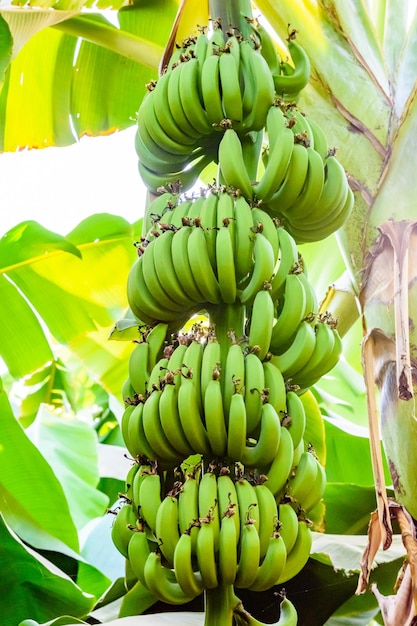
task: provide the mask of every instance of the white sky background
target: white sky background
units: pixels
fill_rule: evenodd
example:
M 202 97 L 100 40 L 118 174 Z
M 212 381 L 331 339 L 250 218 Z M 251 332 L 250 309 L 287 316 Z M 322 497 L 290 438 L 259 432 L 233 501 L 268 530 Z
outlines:
M 84 138 L 76 144 L 63 148 L 52 148 L 0 154 L 0 237 L 8 230 L 24 220 L 33 219 L 49 229 L 64 235 L 90 214 L 105 212 L 119 215 L 132 222 L 142 217 L 145 198 L 145 193 L 137 168 L 137 157 L 134 147 L 134 138 L 135 126 L 109 136 L 93 138 Z

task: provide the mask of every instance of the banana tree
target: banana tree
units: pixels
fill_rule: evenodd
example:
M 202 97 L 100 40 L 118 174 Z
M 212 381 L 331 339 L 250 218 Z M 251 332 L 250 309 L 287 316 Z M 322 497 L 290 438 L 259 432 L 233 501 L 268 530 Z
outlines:
M 306 600 L 297 604 L 301 624 L 346 623 L 355 614 L 368 623 L 377 614 L 376 603 L 369 595 L 354 596 L 366 589 L 373 560 L 380 545 L 388 550 L 378 556 L 375 592 L 386 624 L 407 623 L 415 616 L 412 593 L 414 574 L 414 492 L 413 453 L 414 431 L 413 369 L 413 252 L 415 238 L 413 207 L 414 66 L 416 22 L 408 2 L 369 3 L 361 2 L 276 2 L 259 0 L 251 11 L 274 29 L 282 56 L 290 24 L 311 61 L 311 79 L 299 98 L 299 107 L 320 124 L 348 174 L 355 197 L 354 213 L 335 237 L 303 247 L 303 253 L 323 302 L 321 307 L 339 317 L 339 328 L 345 336 L 345 357 L 328 380 L 320 381 L 314 392 L 326 417 L 328 488 L 323 499 L 327 508 L 325 533 L 317 536 L 312 557 L 303 572 L 286 586 L 289 593 L 307 589 Z M 98 11 L 85 13 L 82 4 L 63 3 L 34 12 L 26 7 L 0 8 L 2 88 L 0 93 L 1 149 L 10 151 L 27 147 L 66 146 L 85 134 L 106 134 L 133 124 L 147 82 L 155 78 L 177 13 L 177 2 L 161 1 L 151 6 L 115 5 L 111 21 Z M 94 247 L 99 218 L 61 240 L 32 225 L 18 228 L 3 243 L 3 291 L 6 302 L 13 303 L 18 315 L 29 321 L 43 351 L 30 352 L 20 339 L 19 327 L 5 312 L 1 353 L 14 379 L 29 377 L 35 391 L 23 425 L 31 423 L 39 402 L 50 397 L 50 385 L 38 384 L 56 377 L 53 352 L 34 315 L 20 296 L 21 289 L 54 338 L 67 345 L 112 394 L 122 387 L 127 350 L 124 341 L 111 350 L 106 345 L 103 330 L 111 323 L 111 316 L 120 317 L 126 302 L 119 292 L 115 311 L 108 297 L 87 302 L 64 279 L 60 264 L 37 271 L 41 250 L 56 251 L 66 272 L 70 253 L 74 258 Z M 207 24 L 209 7 L 189 2 L 178 15 L 177 40 L 196 32 L 197 24 Z M 52 295 L 69 294 L 73 322 L 71 328 L 62 323 L 59 312 L 49 313 L 44 288 L 54 271 Z M 368 413 L 373 468 L 341 470 L 341 466 L 367 459 L 367 439 L 353 434 L 367 423 L 364 414 Z M 139 236 L 139 230 L 109 221 L 99 239 L 115 242 L 121 229 L 125 238 Z M 146 594 L 136 599 L 129 593 L 124 597 L 120 617 L 147 609 L 151 603 Z M 384 598 L 400 566 L 405 551 L 410 563 L 397 598 Z M 278 601 L 268 592 L 245 600 L 245 607 L 262 603 L 262 615 L 275 614 Z M 13 481 L 9 486 L 8 526 L 30 544 L 31 540 L 11 512 L 10 493 L 17 485 Z M 370 491 L 373 475 L 377 491 L 377 514 L 372 515 L 368 544 L 365 535 L 368 517 L 374 506 Z M 123 266 L 114 282 L 125 283 L 128 262 L 123 251 Z M 76 617 L 84 617 L 94 606 L 83 598 Z M 336 581 L 341 591 L 331 601 L 325 589 Z M 405 548 L 393 536 L 391 517 L 403 535 Z M 387 466 L 379 445 L 378 412 L 380 416 Z M 343 441 L 354 440 L 348 460 L 343 458 Z M 77 548 L 72 527 L 65 541 L 75 553 Z M 225 2 L 224 21 L 240 7 Z M 395 499 L 387 500 L 385 482 L 393 485 Z M 13 537 L 4 528 L 5 544 L 13 546 Z M 323 607 L 317 608 L 317 586 L 323 595 Z M 379 387 L 380 408 L 374 400 L 374 385 Z M 367 403 L 360 378 L 365 373 Z M 363 333 L 362 367 L 358 361 Z M 351 551 L 346 546 L 348 534 L 352 540 Z M 99 354 L 107 356 L 104 369 Z M 361 550 L 363 567 L 358 577 Z M 27 244 L 37 241 L 38 251 Z M 341 443 L 333 450 L 329 441 Z M 76 317 L 82 303 L 83 316 Z M 354 498 L 361 506 L 351 507 Z M 116 339 L 121 325 L 112 333 Z M 17 432 L 12 442 L 21 441 Z

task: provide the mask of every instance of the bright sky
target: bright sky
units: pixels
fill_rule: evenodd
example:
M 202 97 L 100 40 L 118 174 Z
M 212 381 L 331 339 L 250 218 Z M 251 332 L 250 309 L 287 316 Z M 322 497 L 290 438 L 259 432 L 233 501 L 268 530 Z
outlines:
M 24 220 L 33 219 L 50 229 L 64 235 L 85 217 L 94 213 L 107 212 L 123 216 L 131 223 L 143 215 L 145 194 L 137 169 L 137 158 L 134 146 L 135 127 L 126 130 L 107 137 L 84 138 L 78 143 L 65 148 L 50 148 L 13 153 L 0 153 L 0 186 L 1 192 L 0 237 L 12 227 Z

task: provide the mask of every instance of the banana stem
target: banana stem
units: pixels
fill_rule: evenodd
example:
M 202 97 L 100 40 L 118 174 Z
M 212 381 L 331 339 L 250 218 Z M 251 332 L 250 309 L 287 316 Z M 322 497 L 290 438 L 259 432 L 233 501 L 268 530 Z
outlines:
M 208 310 L 210 321 L 210 325 L 214 327 L 216 337 L 222 348 L 222 359 L 227 353 L 227 351 L 233 341 L 241 340 L 245 335 L 244 327 L 245 321 L 245 307 L 240 302 L 232 304 L 224 304 L 219 307 L 213 307 Z
M 239 28 L 240 22 L 240 0 L 209 0 L 209 8 L 211 19 L 219 20 L 224 34 L 230 27 L 235 28 Z
M 235 607 L 239 604 L 240 600 L 235 596 L 233 585 L 229 585 L 227 586 L 220 586 L 213 589 L 206 590 L 205 595 L 205 617 L 204 626 L 233 626 L 233 614 Z

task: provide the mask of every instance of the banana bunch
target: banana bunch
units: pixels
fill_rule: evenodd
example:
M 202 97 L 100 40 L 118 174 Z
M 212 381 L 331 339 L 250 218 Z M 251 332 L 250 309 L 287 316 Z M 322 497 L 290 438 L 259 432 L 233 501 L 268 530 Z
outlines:
M 268 142 L 262 155 L 263 171 L 261 169 L 259 156 L 254 168 L 257 180 L 253 181 L 246 165 L 245 143 L 234 128 L 226 128 L 218 148 L 218 164 L 220 177 L 228 186 L 237 190 L 247 199 L 262 206 L 263 210 L 282 224 L 298 243 L 318 241 L 325 238 L 340 228 L 352 211 L 354 199 L 345 171 L 335 155 L 335 151 L 328 148 L 326 139 L 319 125 L 302 114 L 295 104 L 276 100 L 267 112 L 265 130 Z
M 179 184 L 183 192 L 193 186 L 201 172 L 211 161 L 216 161 L 219 141 L 224 129 L 232 126 L 243 136 L 263 128 L 267 112 L 274 99 L 274 83 L 266 61 L 250 40 L 244 40 L 232 31 L 227 34 L 215 27 L 210 39 L 203 30 L 197 38 L 190 38 L 181 45 L 163 74 L 148 85 L 148 92 L 142 102 L 137 115 L 136 150 L 139 160 L 139 171 L 144 183 L 155 194 L 161 187 L 168 188 Z
M 262 55 L 267 63 L 274 82 L 274 88 L 277 96 L 286 101 L 292 101 L 296 100 L 301 91 L 306 87 L 310 78 L 310 73 L 311 69 L 308 55 L 296 40 L 297 31 L 294 29 L 289 30 L 287 40 L 288 51 L 291 58 L 291 64 L 288 58 L 282 59 L 277 52 L 277 48 L 269 32 L 259 20 L 249 20 L 252 32 L 252 36 Z
M 299 572 L 305 564 L 310 554 L 312 537 L 309 523 L 293 500 L 278 504 L 263 477 L 254 479 L 242 473 L 242 469 L 212 462 L 206 472 L 202 472 L 200 463 L 182 467 L 187 469 L 167 478 L 166 473 L 158 470 L 156 464 L 133 465 L 126 480 L 126 494 L 121 494 L 121 505 L 113 512 L 116 516 L 112 529 L 112 537 L 117 548 L 128 560 L 133 573 L 139 581 L 161 601 L 171 604 L 182 604 L 190 601 L 206 590 L 224 586 L 262 591 L 287 581 Z
M 174 202 L 170 200 L 157 200 L 151 204 L 149 214 L 153 216 L 153 223 L 138 246 L 138 257 L 128 276 L 127 291 L 130 308 L 136 317 L 144 324 L 150 325 L 160 322 L 168 323 L 173 331 L 178 330 L 194 314 L 209 305 L 232 304 L 238 300 L 242 303 L 250 303 L 264 283 L 270 281 L 277 292 L 285 277 L 284 268 L 288 265 L 292 266 L 292 255 L 289 264 L 281 260 L 278 276 L 273 280 L 280 250 L 279 234 L 280 230 L 272 218 L 256 206 L 251 206 L 244 197 L 225 186 L 218 188 L 212 186 L 189 198 Z M 165 202 L 170 202 L 158 213 Z M 174 197 L 168 193 L 163 196 Z
M 280 59 L 269 35 L 260 24 L 226 33 L 216 23 L 209 36 L 202 28 L 199 37 L 189 38 L 178 46 L 159 80 L 152 83 L 139 109 L 136 142 L 140 175 L 154 198 L 146 210 L 141 239 L 135 243 L 138 255 L 127 279 L 128 304 L 141 332 L 132 348 L 122 392 L 124 407 L 120 430 L 133 463 L 126 479 L 125 492 L 113 512 L 112 541 L 127 560 L 127 571 L 163 603 L 185 604 L 205 592 L 207 624 L 263 626 L 246 611 L 233 589 L 263 591 L 292 579 L 305 565 L 311 552 L 312 536 L 308 515 L 322 501 L 326 473 L 307 437 L 309 418 L 302 395 L 335 365 L 341 353 L 341 340 L 331 313 L 319 313 L 318 300 L 297 244 L 322 239 L 338 229 L 352 210 L 353 196 L 345 173 L 318 124 L 303 114 L 294 101 L 309 79 L 309 59 L 289 31 L 288 50 L 292 61 Z M 187 193 L 204 168 L 213 161 L 218 167 L 213 184 Z M 296 625 L 298 619 L 293 604 L 284 597 L 278 626 Z

